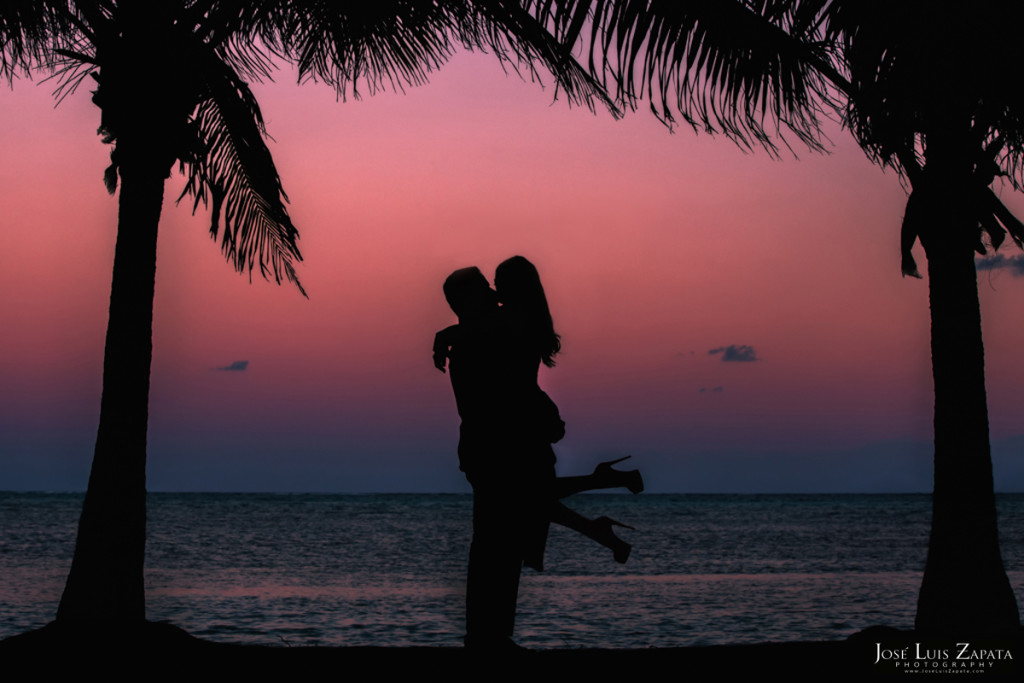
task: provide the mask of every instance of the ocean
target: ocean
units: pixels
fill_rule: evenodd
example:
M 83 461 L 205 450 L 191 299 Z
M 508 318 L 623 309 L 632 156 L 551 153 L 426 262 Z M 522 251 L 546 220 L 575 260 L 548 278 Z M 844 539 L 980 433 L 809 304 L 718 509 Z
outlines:
M 627 564 L 615 564 L 610 551 L 562 527 L 551 528 L 544 573 L 523 570 L 515 639 L 529 648 L 633 648 L 842 639 L 873 624 L 911 628 L 927 549 L 931 499 L 925 495 L 650 495 L 586 494 L 567 499 L 569 505 L 589 517 L 607 515 L 635 528 L 618 531 L 634 548 Z M 471 495 L 313 495 L 150 493 L 148 499 L 147 618 L 174 623 L 199 637 L 218 641 L 280 645 L 459 646 L 463 633 L 465 569 L 471 531 Z M 82 494 L 0 493 L 0 638 L 42 626 L 53 619 L 71 560 Z M 1002 554 L 1019 603 L 1024 605 L 1024 494 L 998 495 Z

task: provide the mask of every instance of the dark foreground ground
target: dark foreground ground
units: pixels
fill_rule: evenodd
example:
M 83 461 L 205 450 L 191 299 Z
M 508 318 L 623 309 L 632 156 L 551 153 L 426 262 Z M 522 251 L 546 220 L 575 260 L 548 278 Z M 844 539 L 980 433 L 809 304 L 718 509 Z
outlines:
M 0 670 L 5 680 L 53 680 L 99 673 L 99 680 L 263 680 L 280 677 L 285 681 L 324 680 L 392 680 L 396 677 L 429 680 L 503 680 L 523 676 L 539 676 L 546 680 L 695 680 L 755 680 L 780 676 L 784 679 L 845 680 L 882 675 L 1008 675 L 1024 681 L 1024 639 L 1019 633 L 1000 638 L 968 638 L 934 639 L 880 627 L 870 628 L 844 641 L 622 650 L 525 650 L 481 653 L 461 648 L 289 647 L 223 644 L 200 640 L 167 623 L 147 623 L 117 629 L 95 625 L 83 629 L 57 624 L 0 641 Z

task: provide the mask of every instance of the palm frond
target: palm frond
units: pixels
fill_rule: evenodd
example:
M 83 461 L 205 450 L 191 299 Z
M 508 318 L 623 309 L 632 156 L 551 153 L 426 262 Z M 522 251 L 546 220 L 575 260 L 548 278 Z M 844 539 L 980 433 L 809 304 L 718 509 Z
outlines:
M 295 269 L 295 262 L 302 260 L 297 244 L 298 234 L 286 209 L 287 197 L 265 141 L 266 133 L 259 107 L 247 84 L 224 62 L 212 57 L 205 66 L 207 90 L 193 117 L 193 126 L 197 140 L 197 149 L 183 155 L 182 170 L 189 177 L 184 192 L 194 198 L 194 211 L 201 204 L 211 206 L 211 237 L 220 237 L 222 251 L 238 272 L 252 272 L 258 268 L 263 278 L 293 282 L 306 297 Z
M 619 108 L 607 94 L 604 86 L 575 60 L 572 43 L 558 39 L 545 24 L 523 7 L 527 3 L 496 1 L 473 3 L 474 12 L 459 15 L 458 35 L 467 49 L 492 50 L 503 62 L 517 69 L 525 65 L 533 79 L 540 77 L 534 65 L 540 62 L 555 78 L 559 90 L 565 93 L 571 102 L 586 104 L 592 111 L 598 101 L 615 116 L 621 115 Z
M 980 191 L 979 213 L 984 224 L 991 234 L 994 228 L 998 230 L 1000 226 L 1006 230 L 1018 247 L 1024 249 L 1024 224 L 1011 213 L 999 198 L 988 187 Z M 992 218 L 999 222 L 992 226 Z M 999 247 L 995 243 L 993 247 Z
M 11 82 L 18 74 L 29 74 L 34 68 L 51 69 L 56 57 L 55 50 L 63 46 L 68 36 L 75 33 L 73 3 L 41 0 L 4 0 L 0 5 L 0 76 Z
M 372 94 L 382 87 L 401 90 L 404 85 L 420 85 L 426 81 L 428 73 L 440 67 L 454 52 L 450 37 L 453 27 L 450 15 L 439 4 L 391 2 L 386 1 L 371 3 L 347 3 L 342 7 L 316 2 L 292 2 L 282 34 L 282 48 L 295 58 L 301 77 L 321 80 L 337 89 L 342 98 L 347 96 L 350 88 L 353 96 L 359 98 L 361 82 Z
M 195 0 L 180 13 L 179 22 L 207 47 L 216 50 L 219 55 L 240 76 L 251 81 L 268 80 L 276 67 L 268 55 L 261 40 L 264 31 L 275 24 L 271 19 L 279 0 Z
M 829 98 L 830 86 L 815 66 L 832 62 L 824 45 L 813 39 L 818 32 L 813 13 L 799 12 L 795 3 L 771 0 L 528 0 L 527 9 L 553 29 L 559 39 L 586 51 L 590 72 L 616 94 L 616 99 L 632 109 L 645 99 L 655 114 L 670 125 L 679 117 L 695 128 L 724 134 L 745 147 L 761 146 L 774 153 L 776 135 L 787 131 L 812 148 L 820 148 L 822 136 L 819 126 L 820 102 Z
M 380 0 L 370 3 L 334 3 L 315 0 L 281 0 L 267 3 L 269 16 L 260 26 L 261 39 L 297 65 L 301 79 L 320 80 L 335 87 L 341 98 L 360 96 L 363 89 L 372 94 L 382 89 L 401 91 L 406 87 L 420 85 L 461 47 L 494 53 L 508 68 L 527 71 L 531 77 L 538 77 L 537 63 L 551 71 L 560 90 L 573 102 L 591 106 L 598 101 L 617 113 L 601 86 L 574 60 L 568 48 L 555 40 L 545 27 L 513 0 L 492 0 L 436 2 L 432 0 Z
M 40 0 L 13 0 L 0 4 L 0 75 L 10 81 L 21 73 L 29 77 L 38 72 L 44 75 L 43 82 L 52 80 L 56 82 L 55 95 L 59 101 L 73 93 L 85 78 L 97 69 L 96 52 L 98 37 L 95 25 L 102 23 L 109 10 L 109 2 L 60 2 Z

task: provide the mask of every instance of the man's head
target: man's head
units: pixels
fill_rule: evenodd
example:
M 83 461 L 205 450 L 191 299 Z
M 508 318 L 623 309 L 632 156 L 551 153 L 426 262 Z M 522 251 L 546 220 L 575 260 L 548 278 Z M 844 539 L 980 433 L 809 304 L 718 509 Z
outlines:
M 497 299 L 486 278 L 476 266 L 457 270 L 446 279 L 443 289 L 447 301 L 452 309 L 460 319 L 477 317 L 497 307 Z

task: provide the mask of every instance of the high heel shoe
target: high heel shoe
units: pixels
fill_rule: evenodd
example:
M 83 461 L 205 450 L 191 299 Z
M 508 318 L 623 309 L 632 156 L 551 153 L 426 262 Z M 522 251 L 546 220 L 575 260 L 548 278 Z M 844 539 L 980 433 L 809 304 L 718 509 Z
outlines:
M 617 563 L 624 564 L 628 559 L 630 555 L 632 546 L 619 538 L 614 534 L 613 527 L 616 526 L 632 530 L 635 528 L 605 516 L 601 516 L 593 520 L 594 524 L 602 527 L 596 535 L 594 539 L 612 550 L 614 559 Z
M 644 484 L 642 476 L 639 470 L 622 471 L 613 469 L 613 465 L 633 457 L 628 455 L 615 460 L 603 462 L 596 466 L 594 472 L 594 476 L 607 477 L 613 478 L 617 482 L 622 482 L 617 484 L 628 489 L 632 494 L 638 494 L 644 490 Z

